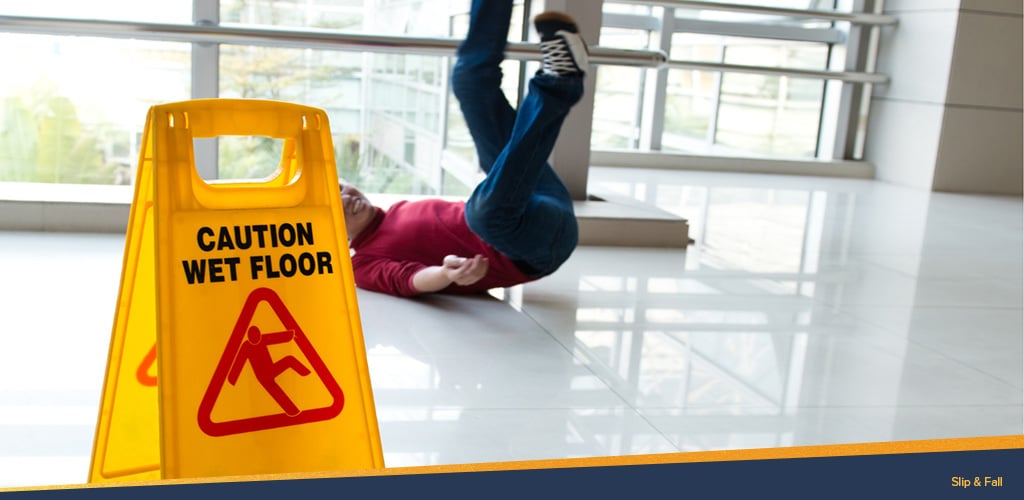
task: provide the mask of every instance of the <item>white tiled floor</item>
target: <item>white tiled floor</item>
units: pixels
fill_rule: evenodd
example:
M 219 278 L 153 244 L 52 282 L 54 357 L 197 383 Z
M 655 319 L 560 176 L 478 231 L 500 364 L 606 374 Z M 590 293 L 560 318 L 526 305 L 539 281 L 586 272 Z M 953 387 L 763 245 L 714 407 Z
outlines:
M 872 181 L 598 169 L 591 176 L 591 191 L 631 195 L 689 218 L 696 243 L 686 251 L 584 247 L 555 276 L 506 292 L 504 299 L 437 297 L 409 301 L 360 291 L 359 297 L 386 463 L 397 466 L 1017 434 L 1024 433 L 1022 351 L 1022 199 L 923 193 Z M 123 235 L 0 233 L 0 487 L 83 483 L 86 477 L 121 266 Z

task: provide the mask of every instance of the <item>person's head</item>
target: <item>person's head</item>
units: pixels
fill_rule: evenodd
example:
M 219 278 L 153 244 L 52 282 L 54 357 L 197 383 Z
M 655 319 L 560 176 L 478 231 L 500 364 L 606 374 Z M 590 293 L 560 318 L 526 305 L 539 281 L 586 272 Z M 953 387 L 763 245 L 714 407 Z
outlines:
M 348 238 L 352 239 L 370 224 L 373 220 L 376 214 L 376 209 L 366 197 L 365 195 L 352 185 L 341 182 L 340 187 L 343 211 Z

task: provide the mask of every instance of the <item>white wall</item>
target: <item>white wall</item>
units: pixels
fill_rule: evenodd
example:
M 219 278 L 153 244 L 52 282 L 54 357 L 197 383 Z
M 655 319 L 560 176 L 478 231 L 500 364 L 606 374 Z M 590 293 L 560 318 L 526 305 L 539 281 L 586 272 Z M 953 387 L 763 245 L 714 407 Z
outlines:
M 879 54 L 879 72 L 890 75 L 892 83 L 874 88 L 865 156 L 877 166 L 877 179 L 927 190 L 1021 195 L 1024 188 L 1024 150 L 1022 146 L 1024 111 L 1024 79 L 1022 73 L 1024 30 L 1024 3 L 1019 0 L 892 0 L 886 3 L 886 13 L 899 17 L 899 27 L 883 29 Z

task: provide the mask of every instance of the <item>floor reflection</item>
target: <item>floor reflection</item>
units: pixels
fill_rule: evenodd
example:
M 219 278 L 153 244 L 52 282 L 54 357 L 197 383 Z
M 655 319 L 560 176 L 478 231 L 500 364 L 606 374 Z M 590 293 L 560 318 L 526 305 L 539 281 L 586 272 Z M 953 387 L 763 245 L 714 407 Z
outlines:
M 696 244 L 685 252 L 632 250 L 628 259 L 614 249 L 584 249 L 553 280 L 527 285 L 523 309 L 590 366 L 618 394 L 682 450 L 719 449 L 1021 433 L 1021 418 L 1020 199 L 970 198 L 923 194 L 875 183 L 827 180 L 812 186 L 807 179 L 776 179 L 777 188 L 736 186 L 716 176 L 610 170 L 597 184 L 602 188 L 650 202 L 689 218 Z M 988 260 L 997 259 L 1016 279 L 970 273 L 961 279 L 923 280 L 930 260 L 948 261 L 953 254 L 964 264 L 986 271 L 996 268 Z M 933 231 L 939 223 L 985 238 L 970 248 L 956 248 L 955 242 Z M 969 325 L 994 306 L 1001 319 L 980 325 L 987 347 L 978 347 Z M 962 319 L 960 326 L 930 322 L 930 332 L 913 319 L 933 316 L 951 306 L 950 319 Z M 980 232 L 973 222 L 982 213 L 1002 222 L 1007 231 Z M 968 204 L 972 219 L 951 218 L 949 205 Z M 979 302 L 984 285 L 1007 293 L 1003 300 L 994 294 Z M 978 355 L 996 363 L 974 364 Z M 974 356 L 969 362 L 963 352 L 965 346 Z

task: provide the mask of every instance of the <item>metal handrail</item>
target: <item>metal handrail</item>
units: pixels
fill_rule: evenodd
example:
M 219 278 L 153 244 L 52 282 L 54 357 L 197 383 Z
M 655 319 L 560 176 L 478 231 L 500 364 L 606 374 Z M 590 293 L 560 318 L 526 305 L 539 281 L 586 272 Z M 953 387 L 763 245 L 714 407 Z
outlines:
M 462 41 L 457 39 L 383 35 L 311 29 L 283 29 L 271 27 L 256 27 L 213 25 L 190 25 L 78 19 L 0 16 L 0 31 L 52 35 L 69 35 L 140 39 L 177 42 L 214 43 L 337 50 L 342 49 L 410 54 L 445 55 L 453 53 Z M 592 47 L 590 61 L 596 64 L 649 67 L 658 67 L 667 64 L 667 56 L 661 51 L 638 50 Z M 540 53 L 538 43 L 510 42 L 506 50 L 510 56 L 519 59 L 540 60 Z
M 652 5 L 675 8 L 710 10 L 791 17 L 818 19 L 847 22 L 860 25 L 882 26 L 898 24 L 898 17 L 874 13 L 847 13 L 835 11 L 773 7 L 687 0 L 612 0 L 617 3 Z
M 0 16 L 0 32 L 11 32 L 52 35 L 69 35 L 140 39 L 192 43 L 214 43 L 337 50 L 356 50 L 410 54 L 451 55 L 462 41 L 458 39 L 381 35 L 311 29 L 292 29 L 215 25 L 195 25 L 9 16 Z M 724 72 L 737 72 L 808 78 L 830 79 L 853 83 L 886 83 L 889 77 L 872 73 L 822 71 L 727 64 L 684 60 L 669 60 L 664 52 L 600 47 L 590 47 L 590 59 L 591 63 L 624 66 L 660 68 L 664 67 Z M 509 57 L 526 60 L 540 60 L 539 44 L 524 42 L 509 42 L 506 51 Z

